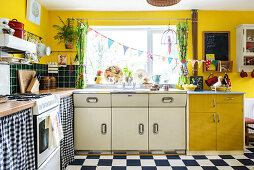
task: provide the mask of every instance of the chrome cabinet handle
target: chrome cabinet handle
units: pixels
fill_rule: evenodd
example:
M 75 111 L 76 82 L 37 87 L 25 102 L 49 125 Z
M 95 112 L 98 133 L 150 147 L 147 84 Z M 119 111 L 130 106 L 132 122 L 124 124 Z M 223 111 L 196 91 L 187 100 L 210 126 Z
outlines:
M 218 124 L 220 121 L 220 115 L 218 113 Z
M 214 97 L 213 99 L 213 107 L 217 106 L 216 105 L 216 102 Z
M 141 135 L 145 134 L 144 133 L 144 124 L 140 123 L 138 126 L 140 136 Z
M 236 98 L 232 98 L 229 97 L 224 99 L 228 100 L 234 100 Z
M 215 122 L 216 121 L 216 117 L 214 112 L 213 117 L 213 121 Z
M 163 103 L 172 103 L 174 100 L 174 98 L 172 97 L 163 97 L 162 100 Z
M 106 134 L 107 132 L 107 126 L 104 122 L 101 126 L 101 132 L 102 134 Z
M 87 97 L 86 101 L 88 102 L 86 103 L 98 103 L 98 98 L 96 97 Z
M 159 132 L 159 128 L 158 130 L 159 126 L 158 128 L 158 123 L 154 123 L 153 128 L 153 133 L 158 134 Z

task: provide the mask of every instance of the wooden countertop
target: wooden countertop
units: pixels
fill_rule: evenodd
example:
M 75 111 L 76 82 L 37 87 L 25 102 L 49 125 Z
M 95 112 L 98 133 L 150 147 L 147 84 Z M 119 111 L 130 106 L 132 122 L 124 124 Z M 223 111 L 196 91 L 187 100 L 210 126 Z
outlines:
M 33 107 L 35 103 L 34 101 L 7 101 L 9 102 L 0 104 L 0 118 L 4 117 L 17 112 L 23 110 Z
M 41 90 L 36 94 L 43 94 L 47 93 L 56 94 L 60 95 L 60 98 L 62 98 L 72 95 L 74 90 L 77 90 L 74 88 L 56 88 L 58 89 L 45 90 Z
M 34 101 L 7 101 L 9 102 L 0 104 L 0 118 L 4 117 L 22 110 L 24 110 L 28 108 L 33 107 L 35 103 Z M 56 94 L 57 94 L 62 98 L 72 95 L 74 90 L 77 90 L 73 88 L 59 88 L 61 89 L 44 90 L 40 90 L 37 94 L 49 93 Z

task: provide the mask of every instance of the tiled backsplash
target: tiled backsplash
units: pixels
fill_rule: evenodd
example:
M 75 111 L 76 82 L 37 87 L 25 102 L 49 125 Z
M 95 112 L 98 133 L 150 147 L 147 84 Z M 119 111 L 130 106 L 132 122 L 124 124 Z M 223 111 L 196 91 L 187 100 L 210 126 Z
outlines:
M 42 76 L 40 77 L 48 76 L 52 77 L 56 77 L 57 81 L 57 87 L 60 88 L 75 88 L 75 84 L 77 75 L 77 71 L 78 67 L 77 65 L 73 65 L 73 69 L 72 73 L 70 70 L 70 66 L 68 65 L 65 67 L 59 67 L 59 71 L 58 74 L 56 74 L 48 73 L 48 65 L 44 64 L 33 64 L 31 65 L 11 65 L 10 68 L 10 93 L 18 93 L 19 91 L 19 84 L 17 70 L 21 69 L 24 70 L 34 70 Z

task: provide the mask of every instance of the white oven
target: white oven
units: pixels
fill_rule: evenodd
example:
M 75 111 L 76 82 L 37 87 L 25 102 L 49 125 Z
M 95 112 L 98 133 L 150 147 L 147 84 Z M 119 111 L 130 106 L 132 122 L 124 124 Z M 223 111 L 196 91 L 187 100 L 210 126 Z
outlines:
M 55 112 L 59 113 L 59 106 L 57 105 L 56 107 L 49 109 L 51 110 L 46 111 L 39 115 L 34 115 L 34 121 L 35 135 L 34 139 L 35 137 L 36 164 L 36 168 L 38 169 L 42 169 L 42 167 L 40 166 L 47 167 L 44 162 L 49 162 L 49 159 L 51 159 L 51 155 L 55 155 L 52 153 L 56 152 L 57 149 L 59 149 L 59 147 L 54 147 L 53 144 L 53 142 L 51 142 L 52 144 L 50 147 L 49 144 L 49 139 L 50 141 L 49 132 L 49 128 L 46 128 L 46 122 L 48 117 L 51 113 Z M 50 163 L 51 165 L 52 163 L 54 164 L 50 166 L 55 170 L 60 170 L 60 157 L 59 155 L 58 158 L 59 161 L 55 161 Z

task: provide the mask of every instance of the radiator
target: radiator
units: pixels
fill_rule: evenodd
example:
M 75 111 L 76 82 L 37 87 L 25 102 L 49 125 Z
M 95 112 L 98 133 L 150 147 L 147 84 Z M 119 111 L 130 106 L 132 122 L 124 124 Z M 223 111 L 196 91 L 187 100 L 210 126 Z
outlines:
M 244 107 L 244 113 L 245 117 L 251 118 L 254 119 L 254 98 L 245 98 Z M 252 133 L 254 133 L 254 130 L 249 131 Z M 254 128 L 254 125 L 250 125 L 250 126 Z

